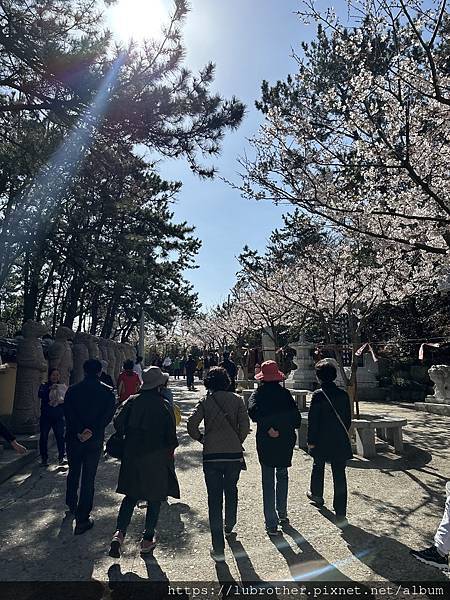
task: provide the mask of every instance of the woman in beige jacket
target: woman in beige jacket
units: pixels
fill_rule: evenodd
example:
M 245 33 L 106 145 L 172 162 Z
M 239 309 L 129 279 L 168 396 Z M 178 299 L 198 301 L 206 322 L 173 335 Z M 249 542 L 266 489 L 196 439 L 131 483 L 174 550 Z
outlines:
M 203 444 L 203 466 L 208 496 L 209 520 L 212 539 L 211 557 L 217 562 L 225 562 L 224 551 L 225 547 L 223 521 L 223 500 L 225 496 L 225 536 L 231 535 L 237 520 L 238 491 L 237 486 L 241 470 L 245 468 L 242 445 L 250 430 L 250 424 L 246 408 L 242 398 L 229 390 L 231 382 L 226 369 L 219 367 L 212 367 L 205 378 L 204 383 L 208 393 L 198 404 L 187 421 L 188 432 L 191 437 Z M 204 420 L 204 433 L 200 432 L 199 426 Z

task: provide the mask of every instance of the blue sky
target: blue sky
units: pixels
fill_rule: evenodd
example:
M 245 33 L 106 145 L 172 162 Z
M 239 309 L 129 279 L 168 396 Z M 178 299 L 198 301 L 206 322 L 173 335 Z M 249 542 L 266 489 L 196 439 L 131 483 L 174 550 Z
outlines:
M 237 157 L 250 148 L 247 139 L 257 133 L 261 118 L 254 106 L 255 100 L 259 98 L 261 81 L 266 79 L 273 83 L 295 70 L 295 63 L 290 57 L 292 47 L 299 49 L 300 42 L 309 38 L 312 31 L 304 26 L 294 13 L 300 6 L 299 0 L 191 0 L 191 9 L 184 27 L 184 37 L 187 54 L 185 64 L 195 72 L 210 61 L 216 63 L 216 76 L 213 88 L 225 97 L 235 95 L 247 105 L 247 113 L 240 130 L 226 134 L 222 155 L 213 162 L 226 179 L 238 181 Z M 238 266 L 236 258 L 246 243 L 252 248 L 263 249 L 272 230 L 281 224 L 281 215 L 288 207 L 278 207 L 266 202 L 257 202 L 241 198 L 239 193 L 219 179 L 204 181 L 193 175 L 183 161 L 166 161 L 160 165 L 160 173 L 167 178 L 182 181 L 183 187 L 174 209 L 176 221 L 185 220 L 196 227 L 196 234 L 204 243 L 197 259 L 198 269 L 187 272 L 187 278 L 193 283 L 202 303 L 206 306 L 225 300 L 234 280 Z M 121 0 L 124 6 L 156 3 L 155 13 L 160 17 L 164 9 L 169 10 L 171 0 Z M 115 22 L 123 21 L 123 14 Z M 115 23 L 114 29 L 121 27 Z

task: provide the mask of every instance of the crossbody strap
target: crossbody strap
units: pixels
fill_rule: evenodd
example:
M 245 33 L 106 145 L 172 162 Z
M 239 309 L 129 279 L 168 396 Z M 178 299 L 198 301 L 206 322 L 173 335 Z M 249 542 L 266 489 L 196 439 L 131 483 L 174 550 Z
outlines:
M 228 416 L 222 408 L 217 402 L 215 398 L 213 393 L 209 393 L 207 397 L 211 399 L 214 403 L 217 409 L 216 415 L 212 422 L 215 422 L 217 415 L 221 414 L 226 420 L 232 430 L 236 435 L 238 439 L 240 444 L 242 445 L 239 434 L 238 430 L 236 429 L 234 425 L 231 421 Z
M 349 440 L 351 441 L 351 438 L 346 426 L 345 425 L 336 409 L 332 403 L 329 397 L 325 391 L 321 387 L 321 391 L 327 400 L 329 404 L 334 412 L 338 420 L 342 426 Z

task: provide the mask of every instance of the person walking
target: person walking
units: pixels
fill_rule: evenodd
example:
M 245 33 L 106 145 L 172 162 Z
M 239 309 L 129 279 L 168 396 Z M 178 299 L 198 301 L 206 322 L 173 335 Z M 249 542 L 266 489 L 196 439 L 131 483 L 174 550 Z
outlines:
M 346 462 L 353 457 L 350 439 L 348 434 L 351 424 L 351 413 L 350 400 L 347 392 L 341 389 L 334 383 L 337 376 L 336 366 L 329 360 L 325 359 L 318 362 L 315 367 L 316 375 L 321 387 L 312 394 L 311 403 L 308 416 L 308 428 L 307 441 L 309 452 L 314 459 L 311 477 L 310 491 L 306 495 L 317 507 L 322 507 L 324 503 L 323 497 L 325 464 L 330 462 L 334 486 L 334 498 L 333 505 L 336 517 L 336 524 L 340 527 L 346 527 L 347 497 Z
M 173 372 L 175 380 L 180 378 L 181 370 L 181 360 L 179 356 L 176 356 L 173 363 Z
M 153 366 L 143 370 L 143 384 L 138 394 L 129 398 L 113 421 L 117 433 L 125 439 L 118 482 L 117 493 L 124 495 L 118 515 L 115 534 L 112 539 L 109 554 L 116 558 L 120 557 L 122 545 L 136 505 L 139 500 L 145 500 L 147 504 L 145 528 L 141 542 L 141 554 L 147 554 L 153 551 L 156 545 L 155 532 L 159 516 L 161 502 L 169 497 L 180 498 L 180 492 L 175 470 L 173 456 L 178 443 L 175 427 L 175 421 L 172 409 L 161 393 L 167 379 L 167 373 L 163 373 L 160 368 Z
M 189 355 L 187 360 L 185 364 L 185 368 L 187 384 L 188 390 L 193 391 L 194 389 L 194 376 L 197 365 L 197 363 L 191 354 Z
M 123 371 L 119 375 L 117 382 L 117 388 L 119 400 L 119 404 L 125 401 L 131 396 L 136 394 L 139 390 L 141 386 L 141 381 L 138 375 L 134 370 L 134 362 L 131 360 L 126 360 L 123 364 Z
M 69 470 L 67 478 L 66 503 L 70 512 L 76 516 L 75 535 L 82 534 L 93 527 L 94 522 L 90 515 L 93 505 L 95 479 L 99 461 L 103 447 L 105 429 L 113 417 L 115 410 L 115 399 L 111 389 L 100 381 L 102 366 L 99 360 L 89 359 L 83 365 L 85 376 L 84 380 L 70 387 L 66 394 L 64 404 L 64 412 L 66 424 L 66 445 Z
M 64 463 L 65 455 L 65 448 L 64 433 L 65 427 L 63 402 L 67 389 L 66 385 L 60 383 L 60 374 L 58 370 L 54 368 L 49 371 L 48 382 L 40 386 L 38 393 L 41 403 L 40 428 L 40 437 L 39 444 L 42 466 L 48 467 L 48 439 L 50 431 L 53 430 L 56 441 L 58 452 L 58 460 L 60 465 Z
M 197 364 L 196 368 L 197 374 L 198 379 L 201 380 L 203 379 L 204 363 L 204 361 L 202 357 L 199 357 L 198 361 L 197 359 Z
M 164 359 L 163 364 L 162 362 L 162 367 L 165 371 L 169 373 L 170 376 L 172 369 L 172 361 L 171 357 L 167 355 Z
M 215 367 L 210 369 L 204 381 L 208 394 L 199 402 L 188 420 L 187 427 L 190 436 L 203 444 L 203 467 L 208 497 L 209 520 L 212 540 L 211 556 L 217 562 L 223 562 L 225 557 L 223 502 L 225 496 L 225 535 L 230 537 L 237 522 L 238 494 L 237 485 L 241 471 L 245 466 L 242 445 L 250 430 L 249 418 L 242 397 L 229 391 L 230 380 L 225 368 Z M 200 433 L 199 425 L 204 421 L 204 434 Z
M 27 454 L 28 450 L 25 446 L 21 445 L 23 444 L 18 443 L 14 435 L 4 424 L 0 422 L 0 437 L 4 438 L 19 455 Z
M 446 500 L 442 519 L 434 537 L 434 544 L 428 548 L 421 550 L 411 550 L 410 552 L 417 560 L 445 571 L 449 571 L 450 537 L 450 481 L 446 483 Z
M 102 371 L 100 377 L 100 381 L 109 387 L 113 390 L 114 390 L 114 382 L 112 376 L 108 374 L 107 370 L 108 366 L 108 361 L 104 360 L 101 360 L 102 367 Z
M 133 370 L 138 376 L 141 383 L 142 383 L 142 374 L 143 370 L 142 367 L 143 357 L 141 356 L 137 356 L 134 365 Z
M 262 363 L 260 372 L 254 376 L 261 383 L 251 396 L 249 400 L 248 412 L 250 417 L 257 425 L 256 442 L 259 461 L 261 466 L 264 515 L 267 534 L 272 537 L 279 534 L 278 524 L 288 523 L 288 512 L 287 508 L 288 494 L 288 469 L 292 463 L 293 450 L 296 442 L 296 434 L 295 429 L 300 427 L 301 417 L 290 391 L 279 384 L 284 381 L 285 375 L 280 371 L 276 362 L 270 360 Z
M 236 364 L 231 360 L 229 352 L 223 352 L 223 359 L 219 366 L 225 369 L 229 375 L 230 381 L 230 391 L 235 393 L 236 385 L 236 379 L 238 370 Z

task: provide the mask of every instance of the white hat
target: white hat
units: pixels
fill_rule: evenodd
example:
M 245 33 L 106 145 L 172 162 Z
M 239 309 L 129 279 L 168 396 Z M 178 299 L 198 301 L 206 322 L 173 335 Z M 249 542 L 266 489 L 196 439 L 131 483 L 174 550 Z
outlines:
M 142 383 L 141 391 L 154 389 L 159 387 L 165 385 L 169 378 L 169 374 L 162 371 L 159 367 L 155 366 L 150 366 L 144 370 L 142 374 L 143 384 Z

